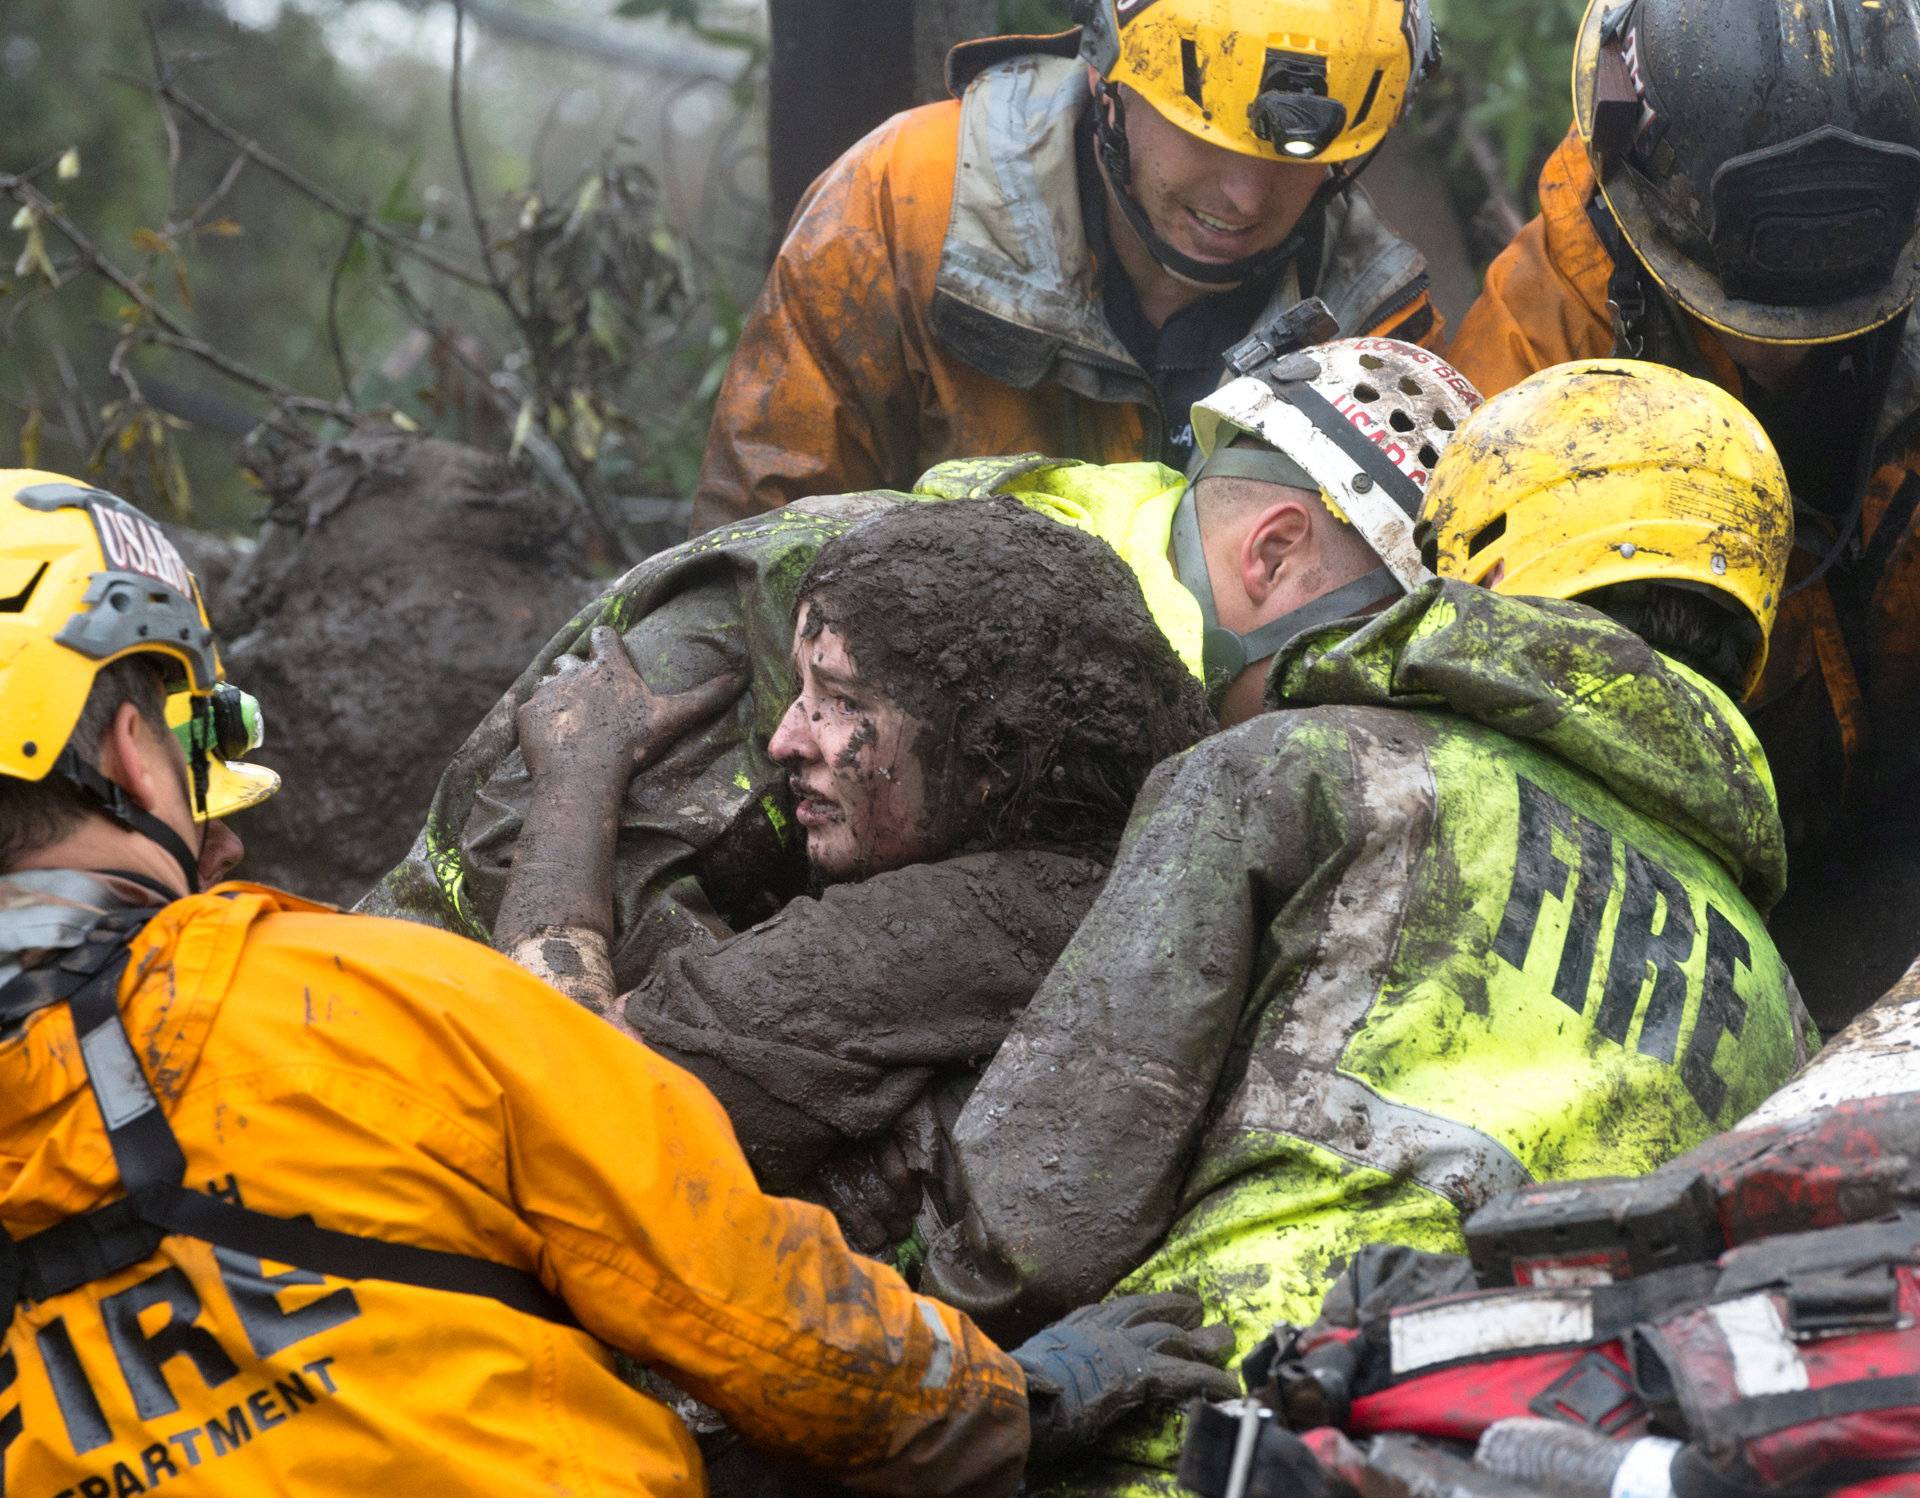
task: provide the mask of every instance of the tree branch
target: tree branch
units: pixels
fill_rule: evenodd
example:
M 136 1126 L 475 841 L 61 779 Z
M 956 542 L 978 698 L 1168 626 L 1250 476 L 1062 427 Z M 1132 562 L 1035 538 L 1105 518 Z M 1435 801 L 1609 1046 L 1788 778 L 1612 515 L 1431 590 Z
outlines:
M 453 0 L 455 15 L 450 84 L 450 123 L 454 150 L 472 225 L 491 288 L 518 322 L 519 314 L 508 287 L 500 274 L 494 253 L 491 234 L 478 193 L 466 139 L 463 117 L 463 61 L 466 9 L 464 0 Z
M 493 290 L 490 280 L 408 235 L 394 230 L 367 212 L 350 204 L 242 134 L 168 80 L 155 81 L 119 73 L 109 73 L 115 80 L 154 94 L 173 105 L 289 187 L 332 212 L 352 222 L 397 251 L 412 256 L 454 280 L 480 290 Z
M 53 203 L 28 182 L 16 175 L 0 173 L 0 192 L 32 210 L 44 222 L 55 228 L 95 272 L 109 281 L 148 317 L 153 326 L 130 336 L 187 352 L 233 380 L 289 407 L 309 413 L 351 419 L 350 408 L 302 394 L 252 370 L 195 336 L 142 286 L 113 263 L 86 234 L 60 213 Z M 121 352 L 116 350 L 114 374 L 131 387 L 132 374 L 124 369 Z
M 353 392 L 354 380 L 339 326 L 338 308 L 341 283 L 354 250 L 360 243 L 361 226 L 350 224 L 329 280 L 326 311 L 326 329 L 333 358 L 341 383 L 342 399 L 357 408 Z

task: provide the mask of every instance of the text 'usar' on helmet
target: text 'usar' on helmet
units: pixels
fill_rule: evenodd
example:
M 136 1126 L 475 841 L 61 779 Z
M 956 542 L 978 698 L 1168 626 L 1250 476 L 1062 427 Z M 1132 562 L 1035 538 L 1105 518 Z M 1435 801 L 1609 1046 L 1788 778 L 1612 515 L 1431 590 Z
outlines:
M 117 821 L 170 847 L 178 839 L 71 749 L 71 742 L 98 674 L 116 662 L 139 657 L 156 663 L 168 684 L 166 715 L 187 759 L 194 819 L 220 818 L 267 799 L 280 785 L 274 770 L 242 761 L 265 738 L 259 703 L 226 681 L 199 584 L 164 531 L 139 510 L 111 493 L 61 475 L 33 470 L 0 470 L 0 776 L 32 783 L 62 775 Z

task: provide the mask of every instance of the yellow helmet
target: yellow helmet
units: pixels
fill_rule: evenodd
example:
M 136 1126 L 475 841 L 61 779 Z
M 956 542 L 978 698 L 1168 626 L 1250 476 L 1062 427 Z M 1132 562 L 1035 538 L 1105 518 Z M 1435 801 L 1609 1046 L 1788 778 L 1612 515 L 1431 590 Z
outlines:
M 197 582 L 159 526 L 116 496 L 55 473 L 0 469 L 0 723 L 0 775 L 36 783 L 57 772 L 78 784 L 129 825 L 123 794 L 67 749 L 96 676 L 108 664 L 135 655 L 158 656 L 175 682 L 166 713 L 189 757 L 196 821 L 219 817 L 266 799 L 280 784 L 273 770 L 237 762 L 264 737 L 258 703 L 223 680 L 217 644 Z
M 1421 534 L 1438 575 L 1494 585 L 1501 593 L 1568 599 L 1619 583 L 1656 581 L 1710 590 L 1750 617 L 1760 633 L 1745 685 L 1749 693 L 1761 676 L 1794 536 L 1792 502 L 1782 465 L 1761 425 L 1731 394 L 1664 365 L 1606 358 L 1552 366 L 1489 400 L 1461 426 L 1433 469 L 1421 515 Z
M 1377 149 L 1409 104 L 1422 77 L 1438 65 L 1439 53 L 1427 0 L 1081 0 L 1081 54 L 1108 84 L 1123 83 L 1139 93 L 1154 109 L 1193 136 L 1241 154 L 1282 160 L 1339 162 L 1357 159 Z

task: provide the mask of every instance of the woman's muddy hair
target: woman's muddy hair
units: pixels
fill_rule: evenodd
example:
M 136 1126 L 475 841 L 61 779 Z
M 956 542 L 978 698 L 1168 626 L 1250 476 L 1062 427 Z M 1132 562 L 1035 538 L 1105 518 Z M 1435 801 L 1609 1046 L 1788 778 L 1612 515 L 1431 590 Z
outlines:
M 928 726 L 920 741 L 932 808 L 953 814 L 942 840 L 951 849 L 1041 844 L 1106 846 L 1116 842 L 1150 769 L 1214 729 L 1202 690 L 1152 620 L 1133 574 L 1106 543 L 1008 499 L 910 503 L 870 519 L 823 547 L 800 585 L 797 611 L 840 632 L 862 681 Z

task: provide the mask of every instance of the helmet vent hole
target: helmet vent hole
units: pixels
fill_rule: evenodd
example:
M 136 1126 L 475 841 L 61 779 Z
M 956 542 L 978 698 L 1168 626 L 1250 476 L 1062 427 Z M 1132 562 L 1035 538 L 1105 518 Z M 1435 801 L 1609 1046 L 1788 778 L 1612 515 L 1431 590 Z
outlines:
M 0 613 L 23 613 L 38 586 L 49 570 L 50 563 L 42 562 L 32 576 L 17 594 L 7 597 L 0 597 Z
M 1504 535 L 1507 527 L 1507 515 L 1503 512 L 1478 531 L 1471 540 L 1468 547 L 1469 558 L 1477 555 L 1487 547 Z
M 1403 376 L 1399 382 L 1399 388 L 1401 392 L 1409 396 L 1418 396 L 1423 392 L 1419 383 L 1409 376 Z
M 1456 429 L 1456 423 L 1449 413 L 1443 410 L 1435 410 L 1432 420 L 1434 426 L 1443 431 L 1451 432 Z
M 1425 444 L 1420 448 L 1418 456 L 1422 466 L 1430 471 L 1438 463 L 1439 455 L 1435 448 L 1430 444 Z
M 1203 85 L 1204 76 L 1195 39 L 1191 37 L 1181 38 L 1180 46 L 1183 80 L 1183 92 L 1196 105 L 1204 110 Z
M 1377 370 L 1384 367 L 1385 361 L 1379 356 L 1372 354 L 1361 354 L 1358 361 L 1362 367 L 1371 370 Z
M 1355 399 L 1362 403 L 1370 403 L 1378 399 L 1380 395 L 1380 391 L 1368 383 L 1360 383 L 1355 386 L 1353 392 Z
M 1404 433 L 1414 431 L 1415 423 L 1412 417 L 1403 409 L 1396 408 L 1389 416 L 1389 424 L 1394 430 Z

